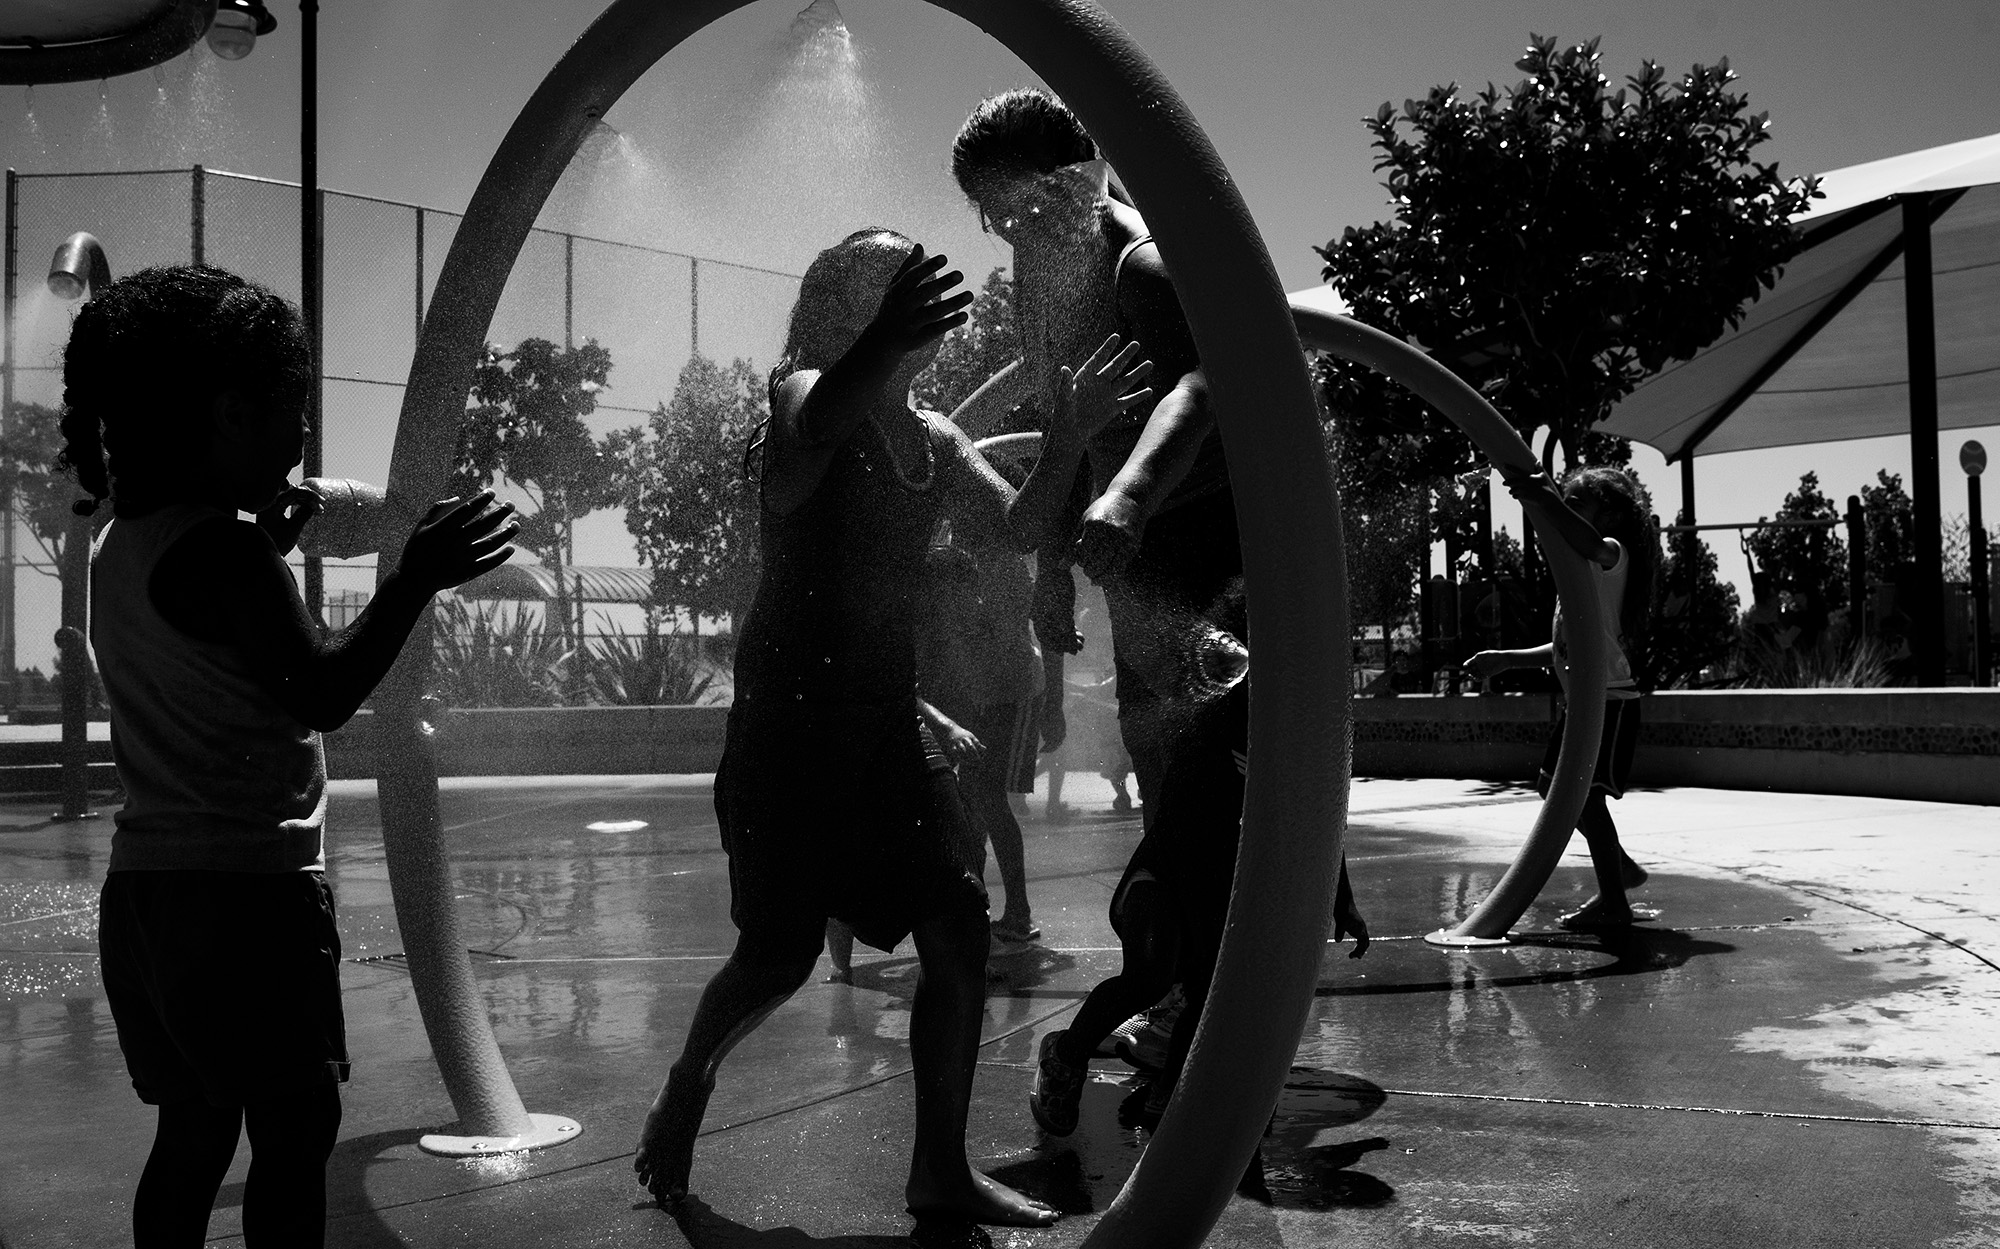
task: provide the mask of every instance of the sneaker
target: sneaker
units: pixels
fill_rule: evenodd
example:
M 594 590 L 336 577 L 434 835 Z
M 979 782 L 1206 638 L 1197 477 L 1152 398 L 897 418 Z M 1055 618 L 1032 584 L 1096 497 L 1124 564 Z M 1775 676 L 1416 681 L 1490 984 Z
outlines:
M 1162 1068 L 1166 1061 L 1173 1029 L 1185 1005 L 1184 995 L 1177 985 L 1165 1000 L 1156 1006 L 1129 1019 L 1112 1032 L 1111 1041 L 1117 1056 L 1130 1065 L 1141 1070 L 1156 1071 Z
M 1070 1066 L 1056 1054 L 1056 1045 L 1063 1032 L 1059 1030 L 1044 1036 L 1039 1049 L 1037 1070 L 1029 1101 L 1030 1111 L 1038 1125 L 1051 1136 L 1069 1136 L 1077 1126 L 1082 1088 L 1088 1073 L 1087 1066 Z

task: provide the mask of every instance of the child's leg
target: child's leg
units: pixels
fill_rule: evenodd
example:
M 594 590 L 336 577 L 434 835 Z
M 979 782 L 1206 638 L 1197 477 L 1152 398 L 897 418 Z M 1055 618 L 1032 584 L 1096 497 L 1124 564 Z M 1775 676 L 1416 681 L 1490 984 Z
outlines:
M 829 918 L 825 927 L 826 945 L 832 969 L 828 979 L 829 983 L 852 984 L 852 955 L 854 943 L 854 931 L 844 922 Z
M 1126 886 L 1119 913 L 1122 953 L 1121 972 L 1096 985 L 1056 1043 L 1056 1056 L 1073 1067 L 1086 1064 L 1104 1038 L 1133 1015 L 1159 1003 L 1173 987 L 1180 925 L 1160 883 L 1149 875 L 1137 877 Z
M 806 957 L 762 957 L 740 937 L 735 951 L 709 981 L 697 1005 L 682 1052 L 649 1110 L 633 1165 L 641 1181 L 660 1201 L 686 1196 L 694 1143 L 719 1065 L 731 1049 L 810 978 L 818 953 L 816 945 Z
M 1626 896 L 1625 873 L 1627 860 L 1621 849 L 1616 830 L 1603 793 L 1593 788 L 1577 824 L 1589 847 L 1598 889 L 1597 895 L 1577 911 L 1561 918 L 1567 926 L 1618 925 L 1631 923 L 1632 913 Z
M 133 1207 L 134 1249 L 180 1249 L 202 1245 L 215 1198 L 236 1150 L 243 1115 L 241 1107 L 218 1108 L 197 1100 L 161 1104 L 154 1145 L 138 1184 Z
M 326 1165 L 337 1139 L 342 1110 L 337 1085 L 331 1079 L 287 1094 L 254 1099 L 244 1106 L 244 1120 L 251 1147 L 251 1162 L 245 1187 L 242 1211 L 245 1244 L 250 1247 L 315 1247 L 324 1244 Z
M 961 789 L 974 830 L 992 846 L 1005 894 L 1002 921 L 1025 929 L 1030 915 L 1025 883 L 1025 856 L 1023 835 L 1009 803 L 1007 792 L 987 778 L 977 777 L 961 782 Z
M 972 1169 L 965 1151 L 965 1130 L 983 1017 L 988 937 L 984 915 L 968 907 L 930 916 L 912 932 L 921 965 L 909 1026 L 916 1095 L 916 1132 L 906 1196 L 912 1214 L 1015 1226 L 1041 1226 L 1054 1222 L 1057 1212 Z

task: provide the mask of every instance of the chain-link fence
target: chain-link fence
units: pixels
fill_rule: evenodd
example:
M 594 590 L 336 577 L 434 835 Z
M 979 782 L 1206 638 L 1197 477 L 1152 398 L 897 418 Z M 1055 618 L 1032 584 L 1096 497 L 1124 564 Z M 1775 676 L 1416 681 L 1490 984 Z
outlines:
M 240 273 L 297 302 L 303 295 L 298 185 L 198 168 L 92 174 L 6 174 L 4 411 L 12 422 L 20 404 L 60 408 L 61 354 L 76 306 L 47 290 L 45 260 L 74 231 L 89 231 L 104 245 L 114 276 L 154 265 L 202 261 Z M 598 433 L 640 422 L 672 394 L 677 376 L 693 352 L 724 362 L 741 356 L 765 365 L 774 360 L 799 278 L 776 270 L 539 228 L 522 250 L 488 331 L 489 340 L 508 348 L 531 336 L 570 346 L 593 339 L 609 351 L 614 367 L 592 422 Z M 332 476 L 384 482 L 402 395 L 427 301 L 461 218 L 459 213 L 323 190 L 323 472 Z M 44 701 L 42 676 L 51 673 L 61 602 L 53 546 L 15 510 L 11 523 L 0 527 L 0 706 Z M 351 615 L 373 586 L 374 560 L 326 561 L 324 580 L 330 618 Z M 618 545 L 631 560 L 617 517 L 598 516 L 599 550 Z

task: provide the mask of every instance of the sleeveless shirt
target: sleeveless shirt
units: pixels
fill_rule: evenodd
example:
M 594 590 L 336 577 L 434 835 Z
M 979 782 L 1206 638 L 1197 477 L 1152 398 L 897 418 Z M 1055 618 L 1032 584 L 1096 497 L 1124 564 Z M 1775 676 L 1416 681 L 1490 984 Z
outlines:
M 1589 569 L 1602 617 L 1609 660 L 1607 672 L 1606 698 L 1613 701 L 1637 698 L 1639 694 L 1626 652 L 1622 630 L 1622 610 L 1629 571 L 1629 557 L 1622 543 L 1607 538 L 1618 547 L 1618 557 L 1609 569 L 1592 562 Z M 1567 692 L 1569 685 L 1568 634 L 1559 602 L 1553 624 L 1553 668 L 1561 686 Z
M 161 557 L 197 524 L 227 513 L 201 505 L 182 504 L 111 522 L 100 539 L 92 561 L 91 636 L 110 708 L 112 754 L 127 801 L 116 815 L 109 870 L 205 870 L 275 872 L 324 869 L 325 767 L 321 736 L 292 717 L 259 685 L 237 649 L 195 638 L 170 624 L 151 601 L 150 580 Z

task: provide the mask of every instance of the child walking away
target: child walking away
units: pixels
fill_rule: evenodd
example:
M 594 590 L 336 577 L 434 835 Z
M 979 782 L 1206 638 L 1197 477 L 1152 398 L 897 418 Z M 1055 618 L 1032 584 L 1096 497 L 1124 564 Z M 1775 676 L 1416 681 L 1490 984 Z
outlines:
M 641 1182 L 663 1202 L 687 1195 L 696 1136 L 723 1057 L 811 976 L 831 917 L 845 922 L 860 941 L 885 951 L 912 935 L 921 967 L 909 1024 L 916 1121 L 906 1200 L 918 1218 L 1042 1227 L 1057 1212 L 972 1168 L 964 1141 L 983 1012 L 988 934 L 985 889 L 962 862 L 963 820 L 942 751 L 916 710 L 914 597 L 926 550 L 943 517 L 967 540 L 1012 531 L 1015 547 L 1029 550 L 1061 507 L 1090 433 L 1142 398 L 1146 365 L 1112 339 L 1080 368 L 1035 470 L 1017 497 L 950 421 L 908 407 L 908 388 L 951 328 L 966 321 L 960 275 L 902 235 L 871 228 L 820 253 L 804 276 L 772 383 L 772 412 L 758 481 L 763 572 L 738 645 L 735 688 L 715 790 L 720 837 L 728 856 L 736 948 L 703 990 L 680 1055 L 646 1118 L 633 1166 Z
M 518 523 L 487 494 L 438 504 L 414 530 L 394 572 L 353 626 L 325 637 L 310 618 L 283 559 L 318 500 L 286 480 L 302 455 L 310 361 L 298 311 L 267 290 L 216 268 L 191 266 L 148 269 L 107 286 L 78 313 L 65 354 L 64 463 L 93 497 L 86 513 L 108 498 L 114 513 L 92 562 L 91 631 L 108 699 L 114 760 L 127 799 L 117 818 L 99 916 L 102 980 L 137 1094 L 159 1110 L 157 1136 L 133 1201 L 134 1242 L 141 1249 L 202 1244 L 213 1202 L 245 1128 L 253 1155 L 242 1202 L 244 1238 L 251 1247 L 317 1246 L 323 1242 L 325 1169 L 341 1117 L 337 1085 L 349 1071 L 337 974 L 340 944 L 324 868 L 325 771 L 320 733 L 343 724 L 386 672 L 431 596 L 506 561 Z
M 1501 467 L 1509 490 L 1534 517 L 1591 564 L 1609 652 L 1604 725 L 1589 795 L 1577 825 L 1589 846 L 1598 892 L 1580 908 L 1559 918 L 1565 928 L 1588 931 L 1629 926 L 1635 917 L 1626 892 L 1644 883 L 1648 874 L 1624 853 L 1605 799 L 1623 796 L 1639 727 L 1642 661 L 1657 557 L 1657 539 L 1649 501 L 1642 485 L 1627 470 L 1611 467 L 1586 467 L 1569 472 L 1559 493 L 1545 472 L 1528 473 Z M 1567 693 L 1569 642 L 1565 622 L 1558 607 L 1552 643 L 1523 650 L 1478 652 L 1465 662 L 1465 671 L 1482 680 L 1506 669 L 1551 666 Z M 1538 789 L 1547 796 L 1567 719 L 1559 716 L 1538 777 Z

